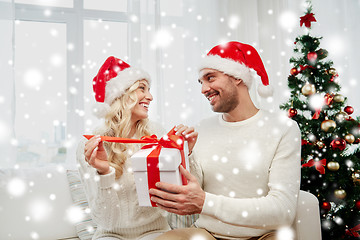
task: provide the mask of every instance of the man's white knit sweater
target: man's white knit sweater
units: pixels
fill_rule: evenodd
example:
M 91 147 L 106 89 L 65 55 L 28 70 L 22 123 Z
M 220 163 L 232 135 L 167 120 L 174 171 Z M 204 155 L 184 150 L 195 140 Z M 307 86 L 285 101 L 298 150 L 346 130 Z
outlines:
M 284 225 L 291 225 L 294 220 L 300 183 L 301 138 L 299 129 L 296 122 L 286 117 L 260 110 L 252 117 L 240 122 L 225 122 L 220 115 L 202 121 L 196 129 L 199 133 L 199 137 L 193 152 L 193 158 L 200 164 L 200 168 L 195 175 L 200 175 L 201 183 L 206 194 L 205 202 L 200 216 L 194 225 L 206 229 L 217 237 L 227 239 L 246 239 L 263 234 Z
M 133 173 L 131 169 L 131 165 L 130 161 L 126 161 L 123 174 L 119 179 L 115 179 L 115 170 L 111 167 L 111 173 L 104 175 L 99 175 L 94 168 L 86 163 L 83 152 L 85 140 L 79 144 L 77 152 L 77 158 L 79 165 L 79 171 L 84 184 L 93 219 L 97 225 L 97 229 L 93 239 L 107 236 L 111 236 L 123 239 L 137 239 L 146 235 L 159 232 L 164 232 L 170 229 L 166 219 L 159 208 L 151 207 L 139 207 Z

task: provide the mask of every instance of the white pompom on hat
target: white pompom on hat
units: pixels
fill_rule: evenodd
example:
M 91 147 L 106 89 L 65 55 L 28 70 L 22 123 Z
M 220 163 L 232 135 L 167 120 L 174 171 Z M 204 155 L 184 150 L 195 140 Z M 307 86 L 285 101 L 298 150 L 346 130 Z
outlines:
M 122 96 L 128 88 L 132 85 L 137 81 L 142 79 L 147 80 L 149 84 L 152 82 L 148 73 L 140 69 L 132 67 L 128 64 L 120 59 L 110 56 L 106 60 L 99 70 L 98 74 L 94 77 L 93 82 L 93 90 L 95 94 L 95 98 L 97 103 L 94 105 L 93 112 L 98 118 L 103 118 L 110 110 L 110 106 L 115 99 Z
M 261 77 L 262 84 L 258 86 L 258 94 L 262 97 L 266 98 L 273 95 L 273 88 L 269 85 L 269 81 L 268 76 L 262 61 L 258 53 L 255 48 L 250 45 L 241 43 L 234 41 L 227 43 L 218 45 L 212 48 L 206 56 L 202 61 L 200 65 L 199 70 L 203 69 L 208 68 L 214 69 L 222 72 L 227 75 L 231 76 L 237 79 L 242 79 L 246 86 L 250 89 L 254 77 L 251 68 Z

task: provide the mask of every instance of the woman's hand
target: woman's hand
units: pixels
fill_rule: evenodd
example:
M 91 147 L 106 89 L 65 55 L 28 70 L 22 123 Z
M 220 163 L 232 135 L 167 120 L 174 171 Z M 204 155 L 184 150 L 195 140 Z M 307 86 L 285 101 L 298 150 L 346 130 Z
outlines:
M 188 143 L 189 150 L 189 154 L 191 154 L 192 151 L 195 144 L 197 140 L 198 134 L 199 133 L 195 131 L 193 127 L 189 127 L 181 124 L 175 127 L 175 134 L 178 135 L 182 135 Z
M 100 175 L 104 175 L 109 173 L 110 171 L 109 162 L 108 164 L 107 154 L 102 142 L 100 136 L 96 135 L 90 139 L 85 143 L 84 153 L 86 162 L 91 166 L 97 169 L 97 170 Z

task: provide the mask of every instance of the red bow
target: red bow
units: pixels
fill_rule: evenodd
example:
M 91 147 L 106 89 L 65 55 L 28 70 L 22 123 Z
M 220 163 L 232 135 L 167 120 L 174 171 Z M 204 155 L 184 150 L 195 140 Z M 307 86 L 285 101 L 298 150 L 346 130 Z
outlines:
M 330 105 L 334 97 L 334 94 L 332 94 L 326 93 L 324 97 L 324 104 L 329 105 Z M 317 109 L 316 110 L 316 111 L 312 118 L 313 119 L 318 119 L 320 115 L 321 109 L 321 108 Z
M 305 65 L 299 65 L 300 67 L 300 71 L 302 71 L 308 68 L 316 69 L 315 68 L 315 67 L 308 65 L 303 66 Z
M 310 167 L 315 166 L 316 170 L 320 172 L 321 174 L 325 174 L 325 170 L 324 166 L 326 166 L 326 159 L 323 159 L 319 161 L 316 161 L 312 159 L 307 162 L 308 163 L 302 164 L 302 167 Z
M 311 26 L 311 22 L 316 22 L 316 20 L 313 13 L 309 13 L 301 17 L 300 18 L 300 26 L 301 28 L 304 23 L 305 25 L 305 27 L 310 28 Z
M 357 232 L 360 231 L 360 224 L 351 229 L 346 229 L 346 233 L 345 231 L 346 235 L 347 235 L 355 237 L 360 237 L 360 234 Z

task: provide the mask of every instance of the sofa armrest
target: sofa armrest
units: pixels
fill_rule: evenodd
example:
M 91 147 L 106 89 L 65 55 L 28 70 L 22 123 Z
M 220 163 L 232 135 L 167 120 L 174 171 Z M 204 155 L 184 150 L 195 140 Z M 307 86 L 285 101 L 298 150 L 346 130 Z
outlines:
M 319 203 L 317 198 L 311 193 L 300 190 L 299 195 L 296 216 L 293 225 L 296 235 L 296 240 L 321 240 L 321 227 L 320 220 Z
M 45 167 L 22 169 L 0 169 L 0 239 L 11 239 L 18 240 L 35 238 L 42 239 L 71 239 L 78 236 L 74 225 L 68 218 L 68 209 L 74 205 L 72 201 L 65 169 L 58 166 L 49 166 Z M 20 192 L 17 188 L 13 190 L 19 194 L 13 195 L 10 187 L 16 188 L 20 186 L 24 190 Z M 12 184 L 15 180 L 18 184 Z

